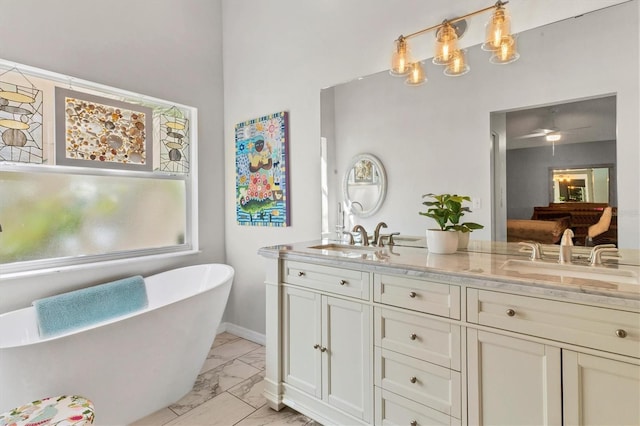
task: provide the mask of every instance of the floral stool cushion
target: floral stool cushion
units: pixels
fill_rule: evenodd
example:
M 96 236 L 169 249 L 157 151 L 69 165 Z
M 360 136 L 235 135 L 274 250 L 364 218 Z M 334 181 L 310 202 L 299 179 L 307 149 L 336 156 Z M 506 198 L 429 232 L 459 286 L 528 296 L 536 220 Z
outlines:
M 41 399 L 19 407 L 4 413 L 0 414 L 0 426 L 79 426 L 92 424 L 94 420 L 94 411 L 93 404 L 88 400 L 80 396 L 61 396 Z

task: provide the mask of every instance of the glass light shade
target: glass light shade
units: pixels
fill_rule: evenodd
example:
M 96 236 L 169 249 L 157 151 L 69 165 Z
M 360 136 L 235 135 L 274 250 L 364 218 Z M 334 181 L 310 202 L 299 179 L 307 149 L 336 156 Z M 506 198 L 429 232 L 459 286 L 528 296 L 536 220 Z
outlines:
M 406 76 L 409 74 L 412 61 L 409 48 L 407 43 L 405 39 L 401 37 L 395 41 L 395 48 L 394 52 L 392 56 L 392 62 L 390 71 L 389 71 L 391 75 L 396 76 Z
M 464 50 L 459 49 L 455 51 L 454 50 L 451 61 L 447 65 L 446 69 L 444 70 L 444 74 L 448 76 L 458 76 L 463 75 L 469 72 L 470 68 L 466 62 Z
M 486 34 L 485 41 L 481 47 L 486 51 L 494 51 L 500 48 L 504 41 L 504 36 L 511 36 L 510 22 L 510 18 L 506 11 L 503 7 L 498 7 L 494 12 L 490 20 L 486 26 Z
M 457 50 L 457 43 L 458 37 L 454 27 L 447 22 L 436 32 L 436 44 L 434 57 L 432 62 L 437 65 L 446 65 L 451 61 L 453 54 Z
M 410 71 L 406 80 L 405 83 L 410 86 L 418 86 L 424 84 L 427 80 L 425 72 L 423 67 L 420 62 L 415 62 L 410 65 Z
M 560 140 L 562 136 L 558 133 L 550 133 L 546 135 L 546 140 L 550 142 L 555 142 Z
M 519 59 L 520 55 L 518 54 L 517 49 L 515 37 L 510 35 L 503 37 L 503 42 L 498 50 L 495 51 L 489 61 L 494 64 L 508 64 L 514 62 Z

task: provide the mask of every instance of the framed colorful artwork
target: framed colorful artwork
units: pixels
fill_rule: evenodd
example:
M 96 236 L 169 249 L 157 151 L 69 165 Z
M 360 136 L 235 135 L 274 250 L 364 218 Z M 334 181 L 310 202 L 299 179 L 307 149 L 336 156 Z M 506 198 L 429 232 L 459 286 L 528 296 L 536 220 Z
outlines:
M 43 92 L 34 85 L 16 67 L 1 74 L 0 87 L 0 161 L 9 161 L 39 164 L 43 163 L 43 127 Z M 28 85 L 21 85 L 3 80 L 13 75 L 28 83 Z
M 56 87 L 55 94 L 56 140 L 56 164 L 89 167 L 151 171 L 153 162 L 152 147 L 153 112 L 151 108 L 58 87 Z
M 185 118 L 183 112 L 174 106 L 166 112 L 159 114 L 160 146 L 160 171 L 175 173 L 188 173 L 190 164 L 189 137 L 190 133 L 189 124 L 189 120 Z
M 290 225 L 288 162 L 288 112 L 279 112 L 273 114 L 239 123 L 235 128 L 236 160 L 236 202 L 237 224 L 247 226 L 265 226 L 284 227 Z

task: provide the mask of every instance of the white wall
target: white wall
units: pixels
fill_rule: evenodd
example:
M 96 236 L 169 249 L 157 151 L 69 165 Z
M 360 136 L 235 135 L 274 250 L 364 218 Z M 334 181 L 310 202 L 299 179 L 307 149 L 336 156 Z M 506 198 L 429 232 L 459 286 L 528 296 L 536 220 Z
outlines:
M 407 87 L 402 80 L 391 77 L 386 71 L 333 87 L 335 107 L 335 138 L 330 140 L 337 157 L 336 168 L 341 174 L 348 170 L 352 157 L 363 152 L 373 153 L 384 162 L 389 182 L 387 199 L 379 212 L 370 218 L 355 220 L 367 229 L 373 229 L 381 219 L 389 226 L 388 231 L 423 236 L 424 229 L 436 226 L 433 220 L 418 215 L 418 211 L 425 211 L 420 196 L 427 193 L 453 193 L 470 196 L 481 204 L 462 220 L 485 224 L 485 229 L 473 233 L 472 238 L 488 240 L 491 235 L 491 166 L 490 114 L 494 112 L 612 94 L 616 94 L 618 139 L 607 162 L 615 163 L 616 147 L 621 162 L 638 157 L 638 45 L 638 2 L 625 4 L 522 32 L 517 36 L 521 59 L 510 65 L 492 65 L 488 54 L 475 45 L 466 52 L 472 71 L 461 77 L 451 78 L 444 76 L 440 67 L 427 63 L 428 82 L 422 87 Z M 508 218 L 531 217 L 532 205 L 546 205 L 548 201 L 547 176 L 532 176 L 530 170 L 506 163 L 518 171 L 507 178 Z M 611 200 L 619 209 L 618 219 L 624 226 L 620 242 L 623 247 L 640 248 L 638 218 L 640 198 L 630 183 L 640 181 L 637 159 L 618 170 L 625 179 L 620 182 L 620 198 Z M 583 156 L 563 155 L 565 148 L 558 146 L 552 157 L 550 145 L 544 152 L 551 164 L 588 164 Z M 592 52 L 606 52 L 607 61 Z M 616 40 L 616 49 L 609 49 L 611 40 Z M 516 174 L 525 185 L 516 185 Z M 339 184 L 333 191 L 342 193 Z
M 33 298 L 103 281 L 113 276 L 134 273 L 145 274 L 179 264 L 225 260 L 237 270 L 226 320 L 259 333 L 264 332 L 263 260 L 255 253 L 262 246 L 317 238 L 320 232 L 320 89 L 386 69 L 394 41 L 401 33 L 405 34 L 488 5 L 494 1 L 439 2 L 419 0 L 323 0 L 315 1 L 283 0 L 258 1 L 254 0 L 114 0 L 101 4 L 79 0 L 51 1 L 25 0 L 2 0 L 0 18 L 0 58 L 9 60 L 197 107 L 199 112 L 200 175 L 200 238 L 202 254 L 170 262 L 144 262 L 135 266 L 72 272 L 31 279 L 0 281 L 0 312 L 29 304 Z M 235 220 L 234 124 L 282 109 L 290 112 L 290 159 L 292 226 L 287 229 L 239 227 Z M 517 0 L 508 5 L 514 17 L 513 30 L 517 32 L 622 1 L 618 0 Z M 412 46 L 419 57 L 431 57 L 432 39 L 424 35 Z M 466 47 L 480 42 L 484 25 L 472 25 L 463 40 Z M 627 168 L 637 163 L 637 158 L 622 159 Z M 222 92 L 221 62 L 224 66 L 224 93 Z M 224 126 L 222 104 L 224 94 Z
M 492 1 L 439 2 L 419 0 L 374 1 L 368 0 L 324 0 L 320 1 L 278 0 L 263 1 L 239 0 L 223 0 L 223 56 L 225 87 L 225 215 L 227 260 L 237 271 L 227 314 L 228 321 L 257 332 L 264 332 L 264 282 L 263 261 L 256 253 L 261 246 L 319 238 L 320 229 L 320 89 L 388 68 L 394 40 L 402 33 L 406 34 L 468 12 L 488 6 Z M 242 227 L 236 225 L 234 175 L 234 127 L 237 122 L 288 109 L 290 113 L 290 161 L 292 226 L 286 229 Z M 508 4 L 513 16 L 513 30 L 517 32 L 621 1 L 579 0 L 520 0 Z M 490 198 L 489 163 L 469 169 L 470 159 L 465 157 L 461 170 L 472 170 L 482 176 L 479 187 L 472 189 L 484 199 L 487 211 Z M 480 24 L 471 25 L 463 40 L 465 46 L 478 44 L 483 36 L 485 17 Z M 415 53 L 424 58 L 431 56 L 433 39 L 424 35 L 412 45 Z M 481 120 L 488 129 L 488 118 L 484 116 L 471 118 L 474 126 L 482 127 Z M 622 159 L 620 166 L 629 169 L 634 159 Z
M 152 0 L 143 1 L 113 0 L 99 3 L 81 0 L 49 1 L 27 0 L 14 1 L 2 0 L 0 4 L 0 58 L 155 97 L 197 107 L 199 114 L 198 134 L 200 158 L 199 177 L 200 185 L 199 204 L 200 228 L 199 237 L 202 253 L 169 261 L 144 261 L 137 264 L 55 274 L 22 279 L 0 280 L 0 313 L 29 305 L 33 299 L 137 273 L 144 275 L 176 266 L 205 262 L 224 262 L 223 187 L 223 135 L 221 9 L 220 0 Z M 149 211 L 149 215 L 158 215 L 163 212 Z

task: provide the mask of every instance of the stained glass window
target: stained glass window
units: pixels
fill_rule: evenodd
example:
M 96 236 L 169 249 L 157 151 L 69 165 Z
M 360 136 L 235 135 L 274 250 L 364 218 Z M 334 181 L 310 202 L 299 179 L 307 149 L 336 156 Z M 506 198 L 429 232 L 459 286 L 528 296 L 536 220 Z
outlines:
M 197 229 L 196 194 L 192 192 L 196 170 L 196 135 L 190 125 L 198 113 L 194 108 L 30 67 L 0 60 L 0 269 L 2 273 L 21 272 L 98 261 L 131 258 L 148 255 L 183 252 L 197 249 L 194 233 Z

